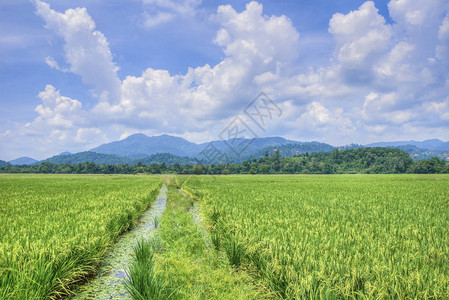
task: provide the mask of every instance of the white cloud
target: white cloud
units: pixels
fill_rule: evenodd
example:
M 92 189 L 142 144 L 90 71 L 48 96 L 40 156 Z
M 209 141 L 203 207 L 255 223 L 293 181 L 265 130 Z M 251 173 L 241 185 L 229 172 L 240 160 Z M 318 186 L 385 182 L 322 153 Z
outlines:
M 37 0 L 35 3 L 37 15 L 41 16 L 46 22 L 46 27 L 51 30 L 64 39 L 65 43 L 64 49 L 66 62 L 69 64 L 69 70 L 74 73 L 80 75 L 84 83 L 94 87 L 94 95 L 103 100 L 117 101 L 120 97 L 120 80 L 117 75 L 118 68 L 115 64 L 107 40 L 103 34 L 95 29 L 95 23 L 87 12 L 85 8 L 68 9 L 64 13 L 60 13 L 50 8 L 50 4 Z M 57 67 L 58 65 L 54 60 L 47 58 L 47 63 L 52 67 Z
M 439 44 L 436 48 L 436 55 L 435 55 L 437 59 L 444 61 L 447 63 L 449 62 L 449 12 L 444 19 L 442 23 L 439 28 L 438 35 L 439 40 Z
M 83 144 L 91 145 L 91 147 L 95 146 L 98 142 L 96 141 L 106 141 L 107 139 L 106 135 L 98 128 L 80 128 L 76 130 L 76 135 L 74 139 L 77 142 Z
M 143 25 L 148 28 L 154 27 L 160 24 L 165 23 L 172 20 L 175 16 L 174 14 L 163 12 L 159 12 L 155 15 L 151 15 L 144 11 L 143 16 Z
M 387 25 L 383 16 L 379 15 L 378 10 L 372 1 L 366 1 L 360 8 L 345 15 L 338 13 L 333 15 L 329 24 L 329 31 L 333 36 L 336 41 L 336 57 L 344 79 L 347 83 L 356 82 L 366 82 L 372 80 L 372 66 L 388 48 L 391 41 L 392 31 L 391 27 Z
M 424 26 L 433 27 L 434 22 L 440 18 L 441 14 L 448 9 L 448 3 L 444 0 L 427 0 L 423 2 L 422 1 L 408 0 L 391 0 L 388 4 L 389 14 L 397 23 L 411 31 L 415 30 L 417 26 Z
M 435 54 L 435 47 L 438 42 L 438 32 L 443 19 L 449 11 L 449 3 L 445 0 L 429 0 L 425 1 L 403 0 L 391 0 L 388 5 L 390 15 L 395 22 L 394 29 L 396 33 L 402 40 L 414 45 L 417 48 L 415 60 L 420 56 L 427 58 L 432 58 Z
M 144 8 L 143 17 L 143 25 L 148 28 L 156 27 L 161 24 L 166 23 L 175 19 L 176 18 L 184 18 L 191 17 L 195 16 L 197 7 L 201 4 L 201 0 L 142 0 Z
M 324 129 L 324 131 L 332 131 L 336 129 L 342 133 L 346 133 L 354 131 L 354 127 L 350 119 L 344 116 L 343 111 L 341 108 L 334 109 L 333 112 L 324 106 L 319 102 L 315 101 L 307 105 L 307 109 L 305 113 L 300 118 L 307 120 L 308 126 L 312 125 L 318 128 Z
M 48 56 L 47 58 L 46 56 L 45 62 L 46 62 L 48 66 L 57 70 L 61 70 L 61 68 L 60 68 L 58 63 L 54 59 L 54 58 Z
M 216 43 L 222 47 L 224 52 L 228 57 L 232 57 L 241 61 L 252 60 L 258 59 L 262 64 L 285 64 L 297 57 L 297 49 L 299 34 L 293 26 L 290 20 L 283 15 L 279 17 L 273 16 L 269 17 L 263 15 L 263 8 L 261 4 L 253 1 L 246 5 L 246 10 L 238 14 L 230 5 L 221 6 L 218 8 L 217 17 L 222 27 L 217 33 Z
M 428 116 L 434 118 L 444 121 L 449 121 L 449 97 L 444 100 L 439 102 L 432 102 L 424 104 L 422 108 L 424 111 L 428 112 Z
M 47 85 L 44 90 L 37 95 L 43 101 L 34 110 L 39 114 L 34 120 L 23 125 L 16 125 L 0 137 L 0 143 L 9 145 L 3 155 L 10 159 L 25 155 L 32 156 L 37 159 L 42 159 L 51 155 L 55 155 L 67 150 L 74 151 L 82 151 L 94 147 L 100 143 L 107 141 L 107 137 L 100 128 L 90 126 L 92 122 L 90 112 L 83 110 L 81 102 L 61 95 L 59 90 L 51 85 Z
M 220 121 L 234 116 L 241 111 L 260 90 L 263 76 L 276 77 L 296 56 L 299 35 L 289 20 L 285 17 L 263 16 L 262 5 L 251 1 L 243 12 L 238 13 L 230 6 L 219 6 L 215 19 L 221 26 L 215 42 L 222 47 L 226 56 L 221 62 L 212 67 L 208 65 L 189 70 L 185 75 L 171 75 L 168 71 L 149 68 L 139 77 L 129 76 L 123 81 L 120 104 L 112 105 L 102 102 L 95 110 L 116 121 L 124 121 L 130 126 L 141 128 L 152 127 L 164 132 L 179 133 L 185 131 L 196 132 L 210 127 L 213 122 L 215 127 L 225 126 Z
M 38 96 L 42 100 L 42 104 L 38 105 L 35 110 L 39 115 L 34 122 L 44 122 L 53 127 L 59 127 L 70 128 L 74 126 L 74 119 L 81 118 L 80 113 L 82 113 L 82 104 L 77 100 L 71 99 L 67 97 L 61 96 L 60 91 L 55 89 L 52 85 L 47 85 L 44 91 L 40 92 Z

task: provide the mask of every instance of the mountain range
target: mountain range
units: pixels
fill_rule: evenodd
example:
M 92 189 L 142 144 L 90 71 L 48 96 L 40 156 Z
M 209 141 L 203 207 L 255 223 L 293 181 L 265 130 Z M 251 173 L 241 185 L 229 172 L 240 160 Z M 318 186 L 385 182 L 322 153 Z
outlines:
M 449 142 L 444 142 L 438 139 L 429 139 L 431 140 L 419 141 L 413 141 L 415 140 L 407 141 L 388 142 L 384 142 L 372 143 L 365 146 L 367 147 L 394 147 L 410 145 L 415 146 L 418 148 L 436 151 L 449 151 Z
M 149 137 L 143 134 L 139 133 L 130 136 L 120 141 L 111 142 L 92 149 L 90 151 L 99 153 L 108 154 L 134 158 L 139 158 L 158 153 L 168 153 L 179 156 L 195 157 L 200 156 L 203 150 L 207 149 L 210 142 L 198 144 L 188 141 L 180 137 L 171 136 L 166 134 L 158 136 Z M 245 150 L 250 150 L 258 149 L 270 146 L 278 146 L 288 144 L 302 144 L 304 143 L 289 140 L 279 137 L 270 137 L 266 138 L 257 138 L 253 140 L 239 139 L 225 141 L 221 140 L 212 141 L 214 148 L 222 152 L 232 151 L 234 149 L 240 152 L 242 146 L 236 148 L 234 145 L 250 144 Z
M 149 137 L 141 133 L 137 133 L 119 141 L 108 143 L 84 152 L 75 153 L 65 152 L 42 161 L 38 161 L 28 157 L 23 157 L 7 162 L 13 165 L 27 165 L 36 164 L 47 161 L 56 164 L 69 163 L 73 164 L 77 163 L 92 162 L 99 164 L 136 164 L 140 162 L 145 164 L 160 163 L 164 162 L 168 164 L 186 164 L 198 162 L 207 163 L 223 162 L 222 158 L 226 157 L 226 162 L 239 163 L 245 160 L 262 157 L 267 153 L 272 154 L 275 150 L 279 150 L 282 156 L 291 156 L 305 153 L 322 152 L 331 152 L 335 147 L 326 143 L 314 142 L 300 142 L 277 137 L 257 138 L 250 140 L 246 139 L 220 140 L 197 144 L 180 137 L 167 135 L 153 136 Z M 353 144 L 337 148 L 341 149 L 367 147 L 382 147 L 397 148 L 407 152 L 416 160 L 424 159 L 436 156 L 443 159 L 449 159 L 449 143 L 436 139 L 422 141 L 405 141 L 372 143 L 364 146 Z

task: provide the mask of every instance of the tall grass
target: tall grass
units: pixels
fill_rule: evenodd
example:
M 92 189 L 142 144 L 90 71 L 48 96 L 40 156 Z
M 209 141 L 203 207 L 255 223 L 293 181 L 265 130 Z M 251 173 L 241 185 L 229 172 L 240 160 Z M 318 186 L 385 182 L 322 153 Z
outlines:
M 446 299 L 449 293 L 449 175 L 424 176 L 402 175 L 337 176 L 227 176 L 212 178 L 201 176 L 195 181 L 186 181 L 182 188 L 199 198 L 207 216 L 216 245 L 226 251 L 229 261 L 236 266 L 244 262 L 253 265 L 271 288 L 282 298 L 387 298 Z
M 143 300 L 150 300 L 169 299 L 171 296 L 162 278 L 156 274 L 154 266 L 154 259 L 153 261 L 154 254 L 161 250 L 160 240 L 156 237 L 149 240 L 141 240 L 133 249 L 135 257 L 132 264 L 127 272 L 128 276 L 125 280 L 125 286 L 126 288 L 134 299 Z
M 163 251 L 142 251 L 149 254 L 144 255 L 145 259 L 138 258 L 138 253 L 142 247 L 153 249 L 150 242 L 137 247 L 136 251 L 136 258 L 129 272 L 130 276 L 127 285 L 129 290 L 135 299 L 210 299 L 263 299 L 264 295 L 251 284 L 250 279 L 246 274 L 234 271 L 220 255 L 210 246 L 210 242 L 200 224 L 194 222 L 194 214 L 198 211 L 192 208 L 194 204 L 192 198 L 178 191 L 175 184 L 170 184 L 168 190 L 167 207 L 161 219 L 161 224 L 158 234 L 161 242 Z
M 23 175 L 21 176 L 0 176 L 0 299 L 39 299 L 56 298 L 70 293 L 69 288 L 87 275 L 94 273 L 105 253 L 120 233 L 128 229 L 136 222 L 138 217 L 154 199 L 161 184 L 161 178 L 157 177 L 107 176 Z

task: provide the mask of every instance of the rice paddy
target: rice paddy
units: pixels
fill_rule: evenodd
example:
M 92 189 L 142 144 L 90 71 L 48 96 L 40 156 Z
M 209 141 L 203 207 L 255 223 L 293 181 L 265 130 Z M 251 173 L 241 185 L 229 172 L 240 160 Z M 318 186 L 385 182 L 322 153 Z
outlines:
M 0 176 L 0 299 L 44 299 L 53 298 L 69 293 L 70 286 L 89 275 L 94 273 L 105 253 L 120 234 L 130 228 L 136 221 L 139 215 L 151 204 L 162 183 L 161 177 L 137 176 L 47 176 L 37 175 L 15 176 Z
M 334 175 L 326 176 L 304 175 L 238 175 L 234 176 L 173 176 L 169 182 L 166 209 L 163 215 L 150 215 L 147 222 L 155 231 L 126 246 L 134 252 L 121 280 L 133 299 L 333 299 L 337 298 L 392 299 L 446 299 L 449 294 L 449 175 Z M 162 184 L 162 177 L 145 176 L 61 175 L 1 175 L 0 183 L 0 299 L 49 299 L 69 295 L 99 270 L 100 265 L 121 234 L 135 225 L 139 217 L 151 204 Z
M 304 298 L 350 298 L 443 299 L 449 296 L 449 176 L 382 175 L 366 176 L 229 176 L 184 178 L 183 189 L 198 197 L 208 221 L 215 245 L 226 252 L 230 263 L 237 268 L 245 264 L 253 265 L 270 288 L 281 298 L 295 299 Z

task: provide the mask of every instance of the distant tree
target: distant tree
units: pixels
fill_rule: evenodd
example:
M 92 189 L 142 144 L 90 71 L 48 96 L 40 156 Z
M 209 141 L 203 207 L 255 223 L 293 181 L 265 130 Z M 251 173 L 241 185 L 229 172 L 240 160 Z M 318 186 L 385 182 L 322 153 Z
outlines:
M 175 172 L 179 174 L 180 172 L 181 174 L 182 168 L 179 163 L 175 163 L 172 167 Z
M 338 161 L 340 157 L 340 152 L 338 148 L 334 148 L 332 151 L 332 158 L 336 161 Z
M 262 174 L 267 174 L 269 170 L 269 168 L 267 164 L 261 164 L 259 168 L 259 172 Z
M 430 159 L 414 162 L 407 152 L 399 149 L 371 147 L 364 148 L 353 148 L 345 150 L 333 149 L 326 152 L 309 152 L 291 157 L 280 157 L 280 151 L 275 151 L 271 157 L 262 157 L 258 159 L 247 160 L 242 163 L 223 163 L 207 165 L 180 164 L 179 160 L 171 166 L 164 160 L 174 158 L 168 154 L 160 154 L 148 160 L 132 165 L 115 163 L 111 164 L 105 163 L 97 164 L 93 162 L 75 163 L 54 163 L 47 161 L 40 164 L 30 166 L 26 165 L 18 166 L 7 164 L 0 166 L 0 172 L 9 173 L 58 173 L 95 174 L 99 173 L 106 174 L 117 174 L 148 173 L 155 174 L 166 173 L 191 174 L 249 174 L 288 173 L 338 174 L 347 173 L 449 173 L 449 164 L 436 157 Z M 83 152 L 79 157 L 96 156 L 91 152 Z M 157 158 L 165 161 L 156 162 Z M 190 158 L 182 158 L 191 162 Z
M 39 172 L 41 173 L 45 173 L 43 174 L 49 173 L 49 170 L 48 166 L 44 165 L 41 165 L 39 168 Z
M 257 168 L 254 166 L 253 165 L 250 169 L 249 173 L 252 174 L 256 174 L 257 172 Z
M 204 165 L 194 165 L 193 169 L 193 173 L 196 175 L 200 175 L 204 173 L 205 168 Z
M 412 173 L 424 174 L 428 174 L 441 173 L 445 172 L 446 166 L 445 162 L 436 157 L 433 157 L 433 158 L 425 160 L 421 160 L 416 163 L 416 164 L 411 170 Z

